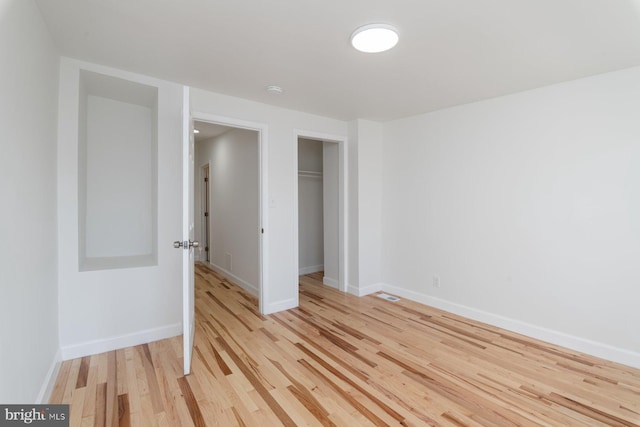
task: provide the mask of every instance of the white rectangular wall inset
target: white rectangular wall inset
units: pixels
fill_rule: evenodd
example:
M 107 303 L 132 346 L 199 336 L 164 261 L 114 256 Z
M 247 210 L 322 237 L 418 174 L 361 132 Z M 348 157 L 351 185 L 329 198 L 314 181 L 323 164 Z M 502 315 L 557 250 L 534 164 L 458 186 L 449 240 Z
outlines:
M 157 257 L 157 88 L 152 87 L 90 72 L 82 71 L 80 80 L 79 167 L 81 178 L 79 182 L 79 265 L 80 271 L 155 265 Z

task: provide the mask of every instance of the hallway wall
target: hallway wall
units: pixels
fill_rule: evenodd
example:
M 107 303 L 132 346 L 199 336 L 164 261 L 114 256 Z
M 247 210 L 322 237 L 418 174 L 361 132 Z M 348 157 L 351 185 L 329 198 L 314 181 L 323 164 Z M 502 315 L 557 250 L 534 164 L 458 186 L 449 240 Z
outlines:
M 232 129 L 224 134 L 195 144 L 195 172 L 197 177 L 195 189 L 196 199 L 200 199 L 202 182 L 200 174 L 204 165 L 209 162 L 210 202 L 210 264 L 237 284 L 257 296 L 259 289 L 259 151 L 258 132 L 244 129 Z M 197 237 L 202 235 L 202 223 L 200 202 L 195 214 L 195 230 Z M 205 251 L 202 246 L 198 251 Z

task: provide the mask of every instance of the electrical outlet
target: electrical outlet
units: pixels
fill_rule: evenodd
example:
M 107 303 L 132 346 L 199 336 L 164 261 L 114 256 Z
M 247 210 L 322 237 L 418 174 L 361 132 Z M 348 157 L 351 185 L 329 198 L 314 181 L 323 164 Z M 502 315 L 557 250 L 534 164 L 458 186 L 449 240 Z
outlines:
M 233 269 L 232 260 L 232 256 L 230 253 L 226 253 L 226 267 L 227 271 L 231 272 Z
M 436 275 L 434 275 L 433 278 L 433 286 L 439 288 L 441 287 L 440 278 L 440 276 Z

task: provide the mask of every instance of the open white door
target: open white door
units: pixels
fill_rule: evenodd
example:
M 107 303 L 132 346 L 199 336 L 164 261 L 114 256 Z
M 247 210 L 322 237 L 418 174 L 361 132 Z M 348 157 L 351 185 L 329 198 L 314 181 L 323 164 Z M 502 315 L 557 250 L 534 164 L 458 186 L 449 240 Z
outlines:
M 195 328 L 194 287 L 194 247 L 198 247 L 198 242 L 194 240 L 194 143 L 193 122 L 190 109 L 189 87 L 185 86 L 183 92 L 183 209 L 183 219 L 182 242 L 178 242 L 183 250 L 183 341 L 184 375 L 188 375 L 191 370 L 191 363 L 193 348 Z

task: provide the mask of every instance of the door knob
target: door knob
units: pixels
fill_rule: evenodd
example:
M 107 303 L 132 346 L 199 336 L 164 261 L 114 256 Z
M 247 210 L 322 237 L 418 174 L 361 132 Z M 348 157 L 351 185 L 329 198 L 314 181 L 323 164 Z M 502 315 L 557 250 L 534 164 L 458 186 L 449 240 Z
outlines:
M 174 241 L 173 243 L 173 247 L 177 249 L 180 248 L 188 249 L 194 247 L 199 247 L 199 242 L 197 241 Z

